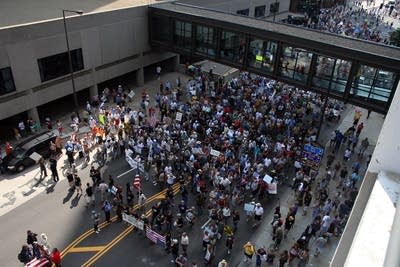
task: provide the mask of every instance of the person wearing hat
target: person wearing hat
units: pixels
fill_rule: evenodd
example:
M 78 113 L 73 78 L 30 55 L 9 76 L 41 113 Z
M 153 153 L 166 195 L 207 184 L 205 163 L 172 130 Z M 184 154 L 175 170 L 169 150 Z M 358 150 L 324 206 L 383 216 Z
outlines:
M 243 249 L 245 257 L 244 261 L 247 263 L 249 261 L 251 262 L 254 252 L 254 247 L 249 240 L 243 247 Z
M 218 267 L 228 267 L 228 264 L 226 260 L 224 259 L 223 259 L 218 263 Z
M 98 213 L 97 214 L 95 210 L 92 210 L 92 215 L 93 223 L 94 231 L 96 234 L 100 232 L 100 228 L 99 230 L 98 225 L 100 221 L 100 217 Z

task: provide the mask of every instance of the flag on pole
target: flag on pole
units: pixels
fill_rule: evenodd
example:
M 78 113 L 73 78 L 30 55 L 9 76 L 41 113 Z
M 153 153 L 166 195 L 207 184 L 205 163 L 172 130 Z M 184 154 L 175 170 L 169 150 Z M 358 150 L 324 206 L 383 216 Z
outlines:
M 166 244 L 165 236 L 163 236 L 158 233 L 154 231 L 149 227 L 147 225 L 146 230 L 146 237 L 152 241 L 152 242 L 156 244 L 165 246 Z
M 141 187 L 141 183 L 140 176 L 138 175 L 136 175 L 134 179 L 133 186 L 134 188 L 140 191 Z

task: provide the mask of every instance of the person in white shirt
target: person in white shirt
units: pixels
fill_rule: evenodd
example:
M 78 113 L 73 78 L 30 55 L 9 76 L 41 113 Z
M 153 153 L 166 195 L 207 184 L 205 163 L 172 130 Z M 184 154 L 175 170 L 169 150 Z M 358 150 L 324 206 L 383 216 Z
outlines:
M 331 216 L 330 218 L 329 213 L 327 213 L 324 217 L 323 215 L 321 228 L 320 230 L 320 234 L 324 234 L 327 230 L 329 226 L 331 220 Z
M 189 238 L 187 234 L 185 233 L 187 232 L 183 232 L 181 238 L 181 240 L 180 241 L 183 252 L 183 255 L 186 256 L 187 256 L 187 250 L 189 243 Z
M 264 210 L 260 203 L 257 203 L 255 207 L 254 214 L 254 218 L 256 222 L 255 223 L 253 226 L 253 227 L 259 224 L 261 221 L 264 211 Z

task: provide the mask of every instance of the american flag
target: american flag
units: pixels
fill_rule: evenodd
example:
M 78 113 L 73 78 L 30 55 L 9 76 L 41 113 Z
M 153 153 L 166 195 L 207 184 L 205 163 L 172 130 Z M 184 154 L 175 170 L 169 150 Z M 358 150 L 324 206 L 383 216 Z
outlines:
M 138 175 L 136 175 L 134 179 L 133 186 L 135 188 L 140 191 L 141 187 L 141 183 L 140 176 Z
M 45 258 L 39 258 L 41 259 L 34 258 L 34 259 L 26 264 L 25 267 L 41 267 L 48 266 L 49 262 L 49 260 Z
M 146 237 L 150 239 L 150 240 L 156 244 L 165 246 L 166 244 L 165 236 L 163 236 L 158 233 L 154 231 L 149 227 L 147 225 L 146 230 Z

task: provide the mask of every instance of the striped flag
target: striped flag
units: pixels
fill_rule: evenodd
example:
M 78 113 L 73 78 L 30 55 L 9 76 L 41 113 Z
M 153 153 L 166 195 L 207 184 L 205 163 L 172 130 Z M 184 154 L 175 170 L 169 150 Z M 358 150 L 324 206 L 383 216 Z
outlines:
M 48 259 L 44 258 L 40 258 L 40 259 L 35 258 L 29 262 L 24 266 L 27 267 L 41 267 L 48 266 L 49 262 L 50 263 Z
M 154 231 L 148 226 L 146 228 L 146 237 L 150 239 L 152 242 L 156 244 L 165 246 L 166 244 L 165 236 L 163 236 L 158 233 Z
M 134 179 L 133 186 L 135 188 L 140 191 L 141 187 L 141 183 L 140 176 L 138 175 L 136 175 Z

